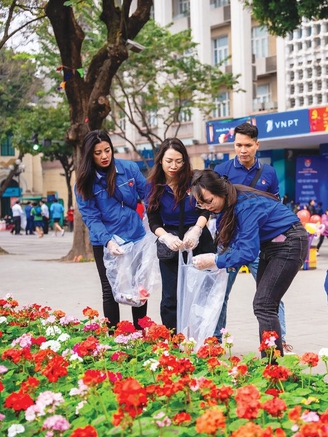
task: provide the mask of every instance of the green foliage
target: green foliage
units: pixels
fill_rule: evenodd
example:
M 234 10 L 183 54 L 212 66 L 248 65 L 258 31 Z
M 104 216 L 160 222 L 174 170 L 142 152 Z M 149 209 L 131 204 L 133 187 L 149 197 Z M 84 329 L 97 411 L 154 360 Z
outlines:
M 192 41 L 190 29 L 175 34 L 171 33 L 169 27 L 162 28 L 150 20 L 144 27 L 135 40 L 146 48 L 139 53 L 131 53 L 129 58 L 115 76 L 110 94 L 114 102 L 111 115 L 113 122 L 117 121 L 122 112 L 140 132 L 144 127 L 148 128 L 149 141 L 152 142 L 151 124 L 149 122 L 150 117 L 154 115 L 163 122 L 167 129 L 174 123 L 180 123 L 183 117 L 188 117 L 193 108 L 198 108 L 206 117 L 213 109 L 213 101 L 222 88 L 231 90 L 237 87 L 237 77 L 222 72 L 219 66 L 214 66 L 200 62 L 196 50 L 197 44 Z
M 315 20 L 328 18 L 328 0 L 315 0 L 246 0 L 244 3 L 246 7 L 250 8 L 253 16 L 260 24 L 267 27 L 269 32 L 274 35 L 284 37 L 298 27 L 302 21 L 302 17 L 306 18 L 310 20 Z

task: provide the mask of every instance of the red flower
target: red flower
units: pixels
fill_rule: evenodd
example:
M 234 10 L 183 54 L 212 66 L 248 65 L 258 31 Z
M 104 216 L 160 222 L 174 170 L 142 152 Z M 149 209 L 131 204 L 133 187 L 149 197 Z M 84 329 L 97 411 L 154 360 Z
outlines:
M 26 410 L 29 407 L 34 404 L 34 402 L 30 395 L 24 393 L 18 392 L 12 392 L 5 400 L 4 406 L 7 408 L 11 408 L 16 411 Z
M 70 436 L 71 437 L 97 437 L 98 435 L 96 430 L 93 426 L 89 425 L 85 426 L 87 427 L 82 428 L 78 428 L 75 430 L 73 432 Z
M 287 410 L 287 406 L 285 402 L 281 399 L 277 397 L 274 398 L 269 400 L 265 402 L 262 406 L 262 408 L 268 412 L 271 416 L 276 417 L 280 417 L 283 415 L 283 411 Z
M 171 335 L 169 329 L 168 329 L 163 325 L 152 324 L 147 331 L 147 335 L 146 339 L 149 341 L 153 342 L 157 342 L 161 339 L 162 340 L 169 340 Z
M 319 360 L 319 356 L 317 354 L 309 352 L 302 354 L 302 356 L 300 362 L 306 364 L 310 367 L 314 367 L 318 365 Z
M 224 429 L 226 425 L 225 422 L 225 417 L 222 411 L 218 408 L 214 408 L 208 410 L 203 414 L 196 420 L 196 431 L 199 433 L 203 433 L 215 435 L 220 428 Z
M 106 375 L 102 372 L 98 370 L 89 369 L 88 371 L 87 369 L 82 378 L 83 382 L 88 386 L 95 386 L 102 382 L 106 379 Z
M 286 381 L 292 374 L 292 372 L 288 369 L 282 366 L 274 365 L 267 365 L 264 370 L 263 372 L 263 376 L 268 379 L 273 383 L 276 383 L 280 381 Z
M 67 368 L 69 364 L 65 359 L 60 356 L 56 356 L 50 360 L 44 369 L 41 373 L 45 376 L 46 376 L 49 382 L 57 382 L 60 377 L 65 377 L 68 373 Z
M 92 318 L 97 317 L 99 316 L 99 312 L 98 311 L 93 309 L 88 306 L 82 311 L 83 313 L 83 315 L 91 319 Z
M 121 381 L 117 381 L 114 386 L 114 392 L 117 396 L 117 400 L 120 406 L 125 411 L 133 418 L 138 414 L 141 414 L 142 410 L 148 403 L 147 392 L 145 388 L 136 380 L 131 377 Z
M 187 422 L 189 422 L 191 421 L 191 417 L 189 413 L 183 412 L 178 412 L 173 418 L 173 423 L 177 425 Z
M 145 317 L 138 319 L 138 323 L 140 327 L 144 329 L 149 327 L 155 323 L 152 319 L 147 316 L 143 316 Z
M 259 391 L 256 387 L 252 385 L 248 385 L 237 389 L 236 397 L 237 405 L 237 415 L 239 418 L 252 419 L 257 418 L 259 409 L 261 405 L 259 401 L 260 395 Z
M 4 390 L 4 386 L 1 380 L 0 382 L 0 392 Z
M 39 386 L 40 382 L 39 380 L 33 377 L 29 377 L 22 383 L 21 388 L 21 390 L 19 390 L 23 393 L 33 392 L 35 388 L 36 389 Z
M 137 331 L 133 324 L 131 322 L 127 321 L 121 321 L 123 322 L 118 322 L 117 326 L 114 332 L 114 335 L 115 337 L 119 335 L 124 335 L 136 332 Z

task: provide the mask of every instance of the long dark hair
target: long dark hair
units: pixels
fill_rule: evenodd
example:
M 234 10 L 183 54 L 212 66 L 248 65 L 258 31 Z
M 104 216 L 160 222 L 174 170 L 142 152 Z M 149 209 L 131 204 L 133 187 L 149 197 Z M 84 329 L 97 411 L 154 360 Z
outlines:
M 192 177 L 192 170 L 187 150 L 183 143 L 177 138 L 168 138 L 163 141 L 155 158 L 153 167 L 148 178 L 148 181 L 151 186 L 151 190 L 148 201 L 148 211 L 159 210 L 160 200 L 166 184 L 165 175 L 162 166 L 162 160 L 166 151 L 171 148 L 180 153 L 181 153 L 183 160 L 183 164 L 175 176 L 174 181 L 176 188 L 174 193 L 176 206 L 185 196 L 190 186 L 190 182 Z
M 112 159 L 110 164 L 106 170 L 106 174 L 107 190 L 110 196 L 112 196 L 115 188 L 116 174 L 114 158 L 114 149 L 110 137 L 106 132 L 99 130 L 95 130 L 89 132 L 84 138 L 81 150 L 81 158 L 79 166 L 77 170 L 76 185 L 77 192 L 82 196 L 84 200 L 92 198 L 93 194 L 93 186 L 96 168 L 93 155 L 95 145 L 104 141 L 109 143 L 112 153 Z
M 244 193 L 249 196 L 260 195 L 279 201 L 273 194 L 257 190 L 251 187 L 243 185 L 231 183 L 226 176 L 222 176 L 210 169 L 206 169 L 202 170 L 195 170 L 192 180 L 191 193 L 197 200 L 204 202 L 202 189 L 208 190 L 212 194 L 225 199 L 225 204 L 220 222 L 220 227 L 215 238 L 215 244 L 220 246 L 224 253 L 228 248 L 230 243 L 234 236 L 236 230 L 237 220 L 234 209 L 236 205 L 238 196 L 240 193 Z

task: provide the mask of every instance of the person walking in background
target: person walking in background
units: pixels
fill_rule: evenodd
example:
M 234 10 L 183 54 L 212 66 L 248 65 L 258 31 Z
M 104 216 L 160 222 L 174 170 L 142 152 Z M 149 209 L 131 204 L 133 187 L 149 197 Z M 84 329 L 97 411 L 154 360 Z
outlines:
M 34 218 L 32 214 L 31 215 L 32 205 L 31 201 L 28 201 L 26 207 L 25 206 L 26 223 L 26 227 L 25 229 L 26 235 L 34 235 Z
M 219 175 L 226 175 L 231 183 L 236 184 L 243 184 L 274 195 L 280 200 L 278 179 L 274 168 L 265 163 L 261 163 L 256 156 L 260 144 L 258 140 L 258 128 L 248 123 L 243 123 L 235 128 L 234 136 L 235 158 L 217 165 L 214 169 Z M 226 327 L 227 319 L 227 307 L 229 296 L 239 271 L 234 272 L 230 272 L 227 287 L 225 299 L 215 333 L 215 335 L 221 342 L 222 338 L 221 329 Z M 291 352 L 293 348 L 286 341 L 286 327 L 284 303 L 280 301 L 279 310 L 279 317 L 281 326 L 283 346 L 286 352 Z M 249 264 L 248 267 L 256 281 L 259 260 L 258 256 L 254 261 Z M 286 203 L 288 197 L 286 194 L 284 197 Z
M 104 314 L 107 319 L 109 328 L 115 328 L 120 319 L 119 304 L 115 301 L 110 283 L 107 278 L 105 265 L 103 259 L 105 246 L 111 255 L 118 256 L 123 255 L 123 251 L 113 236 L 117 236 L 126 242 L 135 242 L 144 237 L 146 233 L 141 219 L 136 210 L 138 198 L 144 199 L 146 181 L 137 164 L 131 161 L 115 159 L 112 141 L 106 132 L 99 130 L 88 132 L 83 141 L 80 164 L 77 170 L 75 190 L 77 205 L 83 220 L 88 228 L 97 268 L 102 288 L 103 308 Z M 133 325 L 138 329 L 142 329 L 137 321 L 147 315 L 147 303 L 139 307 L 132 307 Z
M 74 226 L 74 210 L 73 206 L 70 206 L 69 211 L 68 209 L 66 220 L 67 220 L 69 232 L 73 232 Z
M 210 214 L 206 211 L 198 211 L 195 200 L 190 198 L 190 190 L 192 175 L 192 170 L 187 150 L 183 143 L 178 138 L 168 138 L 163 141 L 155 158 L 154 164 L 147 182 L 146 209 L 150 230 L 157 236 L 159 241 L 163 243 L 170 249 L 177 252 L 173 259 L 159 260 L 160 269 L 162 280 L 162 297 L 160 307 L 160 313 L 163 324 L 170 330 L 176 330 L 177 324 L 177 288 L 178 266 L 178 249 L 192 249 L 194 254 L 209 252 L 215 252 L 212 236 L 206 225 Z M 183 214 L 183 235 L 179 235 L 180 221 Z
M 60 226 L 60 222 L 63 216 L 64 212 L 64 207 L 59 203 L 57 198 L 55 198 L 54 201 L 50 207 L 50 212 L 53 220 L 54 228 L 54 236 L 57 237 L 58 230 L 61 234 L 61 236 L 64 236 L 65 232 L 63 228 Z
M 20 233 L 21 227 L 21 218 L 24 213 L 19 201 L 18 199 L 12 207 L 12 214 L 14 225 L 14 229 L 10 232 L 13 233 L 16 235 L 23 235 Z
M 319 241 L 316 247 L 317 251 L 317 255 L 319 255 L 319 250 L 323 242 L 325 237 L 327 237 L 328 239 L 328 208 L 327 208 L 325 213 L 321 215 L 321 224 L 324 225 L 325 228 L 321 234 L 319 238 Z M 318 204 L 319 206 L 319 203 Z
M 242 265 L 247 265 L 259 256 L 259 264 L 256 279 L 256 290 L 253 302 L 253 309 L 259 323 L 260 341 L 264 331 L 275 331 L 279 337 L 274 341 L 282 357 L 284 353 L 281 335 L 281 328 L 278 316 L 279 303 L 306 259 L 308 250 L 308 242 L 307 233 L 297 216 L 278 200 L 275 195 L 238 184 L 234 185 L 224 177 L 212 170 L 207 170 L 196 171 L 192 182 L 191 191 L 199 205 L 208 210 L 217 213 L 217 235 L 215 240 L 218 249 L 217 254 L 204 254 L 193 257 L 193 265 L 200 270 L 216 267 L 220 269 L 225 268 L 238 270 Z M 265 356 L 263 349 L 260 353 Z
M 46 235 L 48 234 L 49 226 L 49 217 L 50 219 L 49 213 L 49 209 L 45 201 L 41 199 L 40 203 L 42 215 L 43 221 L 43 229 L 44 235 Z
M 42 238 L 43 236 L 43 223 L 42 212 L 41 208 L 35 200 L 32 204 L 32 207 L 31 214 L 33 217 L 34 224 L 36 231 L 38 235 L 38 238 Z

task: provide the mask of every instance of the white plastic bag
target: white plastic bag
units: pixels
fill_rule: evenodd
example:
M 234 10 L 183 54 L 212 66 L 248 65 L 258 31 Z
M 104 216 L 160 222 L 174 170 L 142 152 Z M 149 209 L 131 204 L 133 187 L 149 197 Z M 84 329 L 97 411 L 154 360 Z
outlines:
M 111 286 L 114 298 L 116 302 L 137 307 L 144 305 L 151 294 L 161 287 L 161 283 L 158 260 L 156 254 L 156 237 L 151 232 L 147 232 L 144 238 L 134 243 L 130 242 L 126 244 L 122 244 L 123 240 L 116 236 L 113 237 L 125 254 L 118 256 L 112 256 L 106 248 L 104 248 L 104 263 L 106 270 L 106 275 Z
M 192 338 L 196 341 L 195 352 L 203 345 L 206 338 L 213 336 L 221 311 L 223 304 L 227 285 L 228 275 L 225 269 L 212 271 L 208 270 L 199 270 L 194 267 L 192 263 L 192 252 L 188 250 L 188 256 L 186 264 L 183 258 L 183 252 L 179 250 L 178 286 L 177 289 L 177 332 L 184 334 L 187 339 Z

